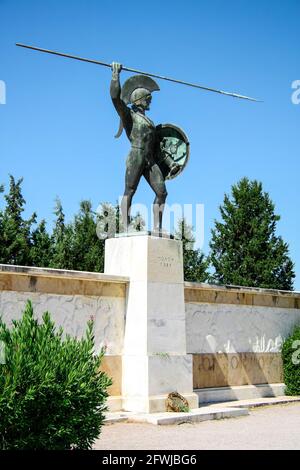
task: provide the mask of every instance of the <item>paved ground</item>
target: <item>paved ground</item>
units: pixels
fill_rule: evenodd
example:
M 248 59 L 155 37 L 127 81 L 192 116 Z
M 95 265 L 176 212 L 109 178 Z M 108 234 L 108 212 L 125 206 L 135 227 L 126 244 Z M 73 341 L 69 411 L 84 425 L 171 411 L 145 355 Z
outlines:
M 139 449 L 154 450 L 227 449 L 300 449 L 300 403 L 294 403 L 286 405 L 278 405 L 250 410 L 250 415 L 245 417 L 210 421 L 200 423 L 163 426 L 156 426 L 149 424 L 119 423 L 103 426 L 101 437 L 95 444 L 95 449 L 112 450 L 132 450 Z

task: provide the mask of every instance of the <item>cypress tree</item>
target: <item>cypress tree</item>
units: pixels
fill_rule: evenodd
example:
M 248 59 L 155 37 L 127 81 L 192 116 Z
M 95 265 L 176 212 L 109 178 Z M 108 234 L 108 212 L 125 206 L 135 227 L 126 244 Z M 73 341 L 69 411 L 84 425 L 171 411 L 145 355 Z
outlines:
M 29 219 L 23 219 L 22 215 L 26 201 L 23 197 L 21 189 L 23 178 L 16 181 L 13 176 L 10 176 L 10 184 L 9 193 L 4 196 L 6 204 L 4 209 L 1 213 L 0 218 L 1 245 L 0 252 L 0 263 L 19 265 L 30 265 L 30 252 L 32 244 L 31 235 L 31 230 L 32 226 L 36 221 L 36 215 L 34 212 Z M 1 187 L 1 192 L 3 192 L 3 187 Z
M 192 227 L 188 224 L 184 218 L 178 221 L 178 225 L 174 237 L 182 241 L 183 249 L 184 280 L 192 282 L 206 282 L 209 278 L 209 274 L 207 270 L 209 263 L 203 252 L 199 249 L 194 249 L 195 239 L 192 232 Z
M 57 197 L 54 212 L 56 217 L 55 224 L 51 238 L 52 251 L 52 255 L 50 263 L 50 267 L 60 269 L 73 269 L 74 261 L 72 253 L 73 232 L 73 228 L 71 224 L 65 224 L 65 217 L 62 206 L 61 201 Z
M 87 271 L 103 272 L 104 268 L 104 241 L 98 238 L 96 230 L 96 225 L 95 214 L 92 210 L 91 201 L 85 200 L 80 203 L 80 208 L 79 212 L 75 217 L 73 227 L 73 235 L 72 251 L 74 263 L 73 264 L 73 269 Z
M 36 229 L 32 233 L 32 245 L 30 255 L 30 265 L 34 266 L 43 267 L 49 267 L 51 262 L 52 254 L 53 256 L 52 249 L 52 245 L 51 238 L 46 229 L 46 224 L 45 220 L 42 220 Z
M 289 290 L 293 289 L 294 267 L 288 253 L 288 246 L 281 237 L 276 235 L 276 226 L 281 217 L 275 214 L 275 207 L 268 194 L 263 191 L 262 184 L 256 180 L 251 181 L 247 178 L 243 178 L 236 184 L 232 186 L 232 196 L 225 194 L 223 204 L 220 209 L 222 221 L 215 221 L 215 227 L 212 231 L 212 238 L 210 244 L 211 252 L 210 259 L 215 271 L 214 280 L 222 284 L 227 284 Z

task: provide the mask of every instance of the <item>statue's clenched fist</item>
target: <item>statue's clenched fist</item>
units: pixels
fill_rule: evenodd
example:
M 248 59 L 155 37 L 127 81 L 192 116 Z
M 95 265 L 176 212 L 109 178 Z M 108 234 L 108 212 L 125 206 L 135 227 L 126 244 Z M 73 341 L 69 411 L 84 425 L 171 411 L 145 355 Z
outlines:
M 113 74 L 114 77 L 118 77 L 118 76 L 120 73 L 122 69 L 122 64 L 121 64 L 117 62 L 112 62 L 111 67 Z

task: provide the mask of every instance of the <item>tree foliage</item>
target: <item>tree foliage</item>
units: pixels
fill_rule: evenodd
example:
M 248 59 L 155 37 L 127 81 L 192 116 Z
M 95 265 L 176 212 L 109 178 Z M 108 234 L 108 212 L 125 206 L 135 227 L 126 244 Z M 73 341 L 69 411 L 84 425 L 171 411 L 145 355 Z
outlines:
M 78 213 L 74 217 L 72 221 L 66 222 L 63 208 L 60 199 L 56 199 L 54 211 L 55 218 L 52 232 L 48 233 L 45 220 L 42 220 L 37 226 L 35 213 L 27 220 L 23 218 L 25 202 L 21 191 L 22 179 L 16 181 L 11 175 L 9 192 L 3 196 L 6 204 L 4 210 L 0 210 L 0 263 L 7 264 L 17 264 L 25 266 L 52 267 L 50 268 L 99 272 L 104 272 L 104 251 L 105 239 L 123 231 L 118 204 L 102 203 L 95 213 L 92 209 L 91 201 L 86 200 L 81 201 Z M 138 214 L 133 217 L 132 227 L 137 231 L 143 230 L 145 225 L 141 216 Z M 0 193 L 4 192 L 4 188 L 1 184 Z
M 30 252 L 30 265 L 37 266 L 50 267 L 51 261 L 53 254 L 53 247 L 51 242 L 51 238 L 46 229 L 46 224 L 45 220 L 42 220 L 37 227 L 33 230 L 32 235 L 32 244 Z
M 207 259 L 200 249 L 194 249 L 195 239 L 193 235 L 192 227 L 188 224 L 184 218 L 178 221 L 178 226 L 174 237 L 182 241 L 183 251 L 184 277 L 185 281 L 196 282 L 205 282 L 209 279 L 209 275 L 208 270 L 209 263 Z
M 195 240 L 192 234 L 192 228 L 183 220 L 179 221 L 175 236 L 183 241 L 184 276 L 186 281 L 204 282 L 209 280 L 220 283 L 289 290 L 293 288 L 294 268 L 288 253 L 288 246 L 281 237 L 276 235 L 276 226 L 280 217 L 274 213 L 274 205 L 267 193 L 263 191 L 261 183 L 245 178 L 232 187 L 232 195 L 225 195 L 223 204 L 220 208 L 222 221 L 215 221 L 210 244 L 211 252 L 208 259 L 199 249 L 194 249 Z M 92 209 L 91 201 L 85 200 L 81 202 L 78 213 L 67 223 L 61 202 L 57 199 L 54 211 L 55 217 L 53 229 L 49 232 L 44 219 L 37 225 L 35 213 L 27 219 L 23 215 L 25 204 L 21 189 L 22 179 L 16 180 L 11 176 L 8 194 L 4 194 L 5 209 L 0 210 L 0 263 L 47 267 L 74 270 L 104 272 L 104 247 L 105 239 L 123 231 L 118 204 L 102 203 L 95 213 Z M 139 213 L 132 220 L 132 227 L 136 230 L 145 230 L 145 223 Z M 215 268 L 213 277 L 208 273 L 209 263 Z M 4 189 L 0 185 L 0 194 Z
M 293 280 L 295 276 L 292 262 L 288 254 L 288 246 L 281 237 L 276 235 L 276 226 L 281 216 L 274 214 L 275 207 L 268 194 L 263 191 L 262 184 L 256 180 L 252 181 L 244 177 L 236 184 L 232 186 L 232 196 L 225 194 L 224 201 L 220 209 L 222 221 L 215 221 L 215 227 L 212 231 L 212 238 L 210 244 L 211 251 L 210 260 L 215 270 L 214 279 L 221 284 L 226 284 L 290 290 L 293 288 Z
M 28 301 L 21 320 L 15 321 L 10 329 L 0 319 L 0 340 L 4 345 L 4 360 L 0 365 L 0 449 L 5 450 L 12 449 L 51 450 L 90 449 L 94 441 L 99 435 L 106 408 L 107 388 L 112 381 L 99 369 L 103 355 L 94 355 L 93 323 L 88 324 L 85 337 L 79 339 L 63 335 L 62 329 L 57 330 L 48 312 L 44 313 L 41 324 L 34 317 L 32 304 Z
M 96 230 L 97 226 L 97 219 L 92 210 L 91 201 L 82 201 L 80 204 L 80 208 L 79 212 L 75 217 L 73 227 L 73 242 L 72 246 L 73 258 L 73 269 L 77 270 L 94 271 L 102 272 L 104 268 L 104 240 L 98 238 Z
M 49 267 L 63 269 L 103 272 L 104 266 L 104 240 L 106 235 L 101 236 L 96 230 L 100 215 L 93 212 L 90 201 L 81 201 L 78 214 L 74 216 L 73 221 L 66 223 L 63 208 L 60 200 L 56 199 L 54 211 L 55 218 L 52 232 L 48 233 L 45 219 L 37 225 L 35 212 L 28 220 L 23 218 L 25 203 L 21 189 L 22 179 L 16 180 L 11 176 L 8 194 L 4 194 L 5 207 L 0 212 L 0 263 L 7 264 L 16 264 L 26 266 L 32 266 Z M 0 194 L 5 189 L 0 185 Z M 115 214 L 117 209 L 113 208 Z
M 73 256 L 72 247 L 74 235 L 73 224 L 65 224 L 65 217 L 62 206 L 61 202 L 57 197 L 54 212 L 56 217 L 53 232 L 51 236 L 51 240 L 52 250 L 50 262 L 50 267 L 60 269 L 72 269 L 74 260 Z M 38 266 L 42 266 L 40 262 L 39 262 Z
M 21 191 L 21 186 L 23 179 L 15 180 L 13 176 L 10 176 L 10 186 L 9 193 L 4 196 L 6 203 L 5 210 L 0 212 L 0 263 L 19 265 L 26 265 L 30 264 L 30 252 L 32 245 L 31 232 L 32 226 L 36 221 L 36 216 L 35 212 L 29 219 L 25 219 L 21 216 L 24 210 L 25 201 Z M 3 186 L 1 189 L 3 193 Z
M 283 344 L 281 353 L 283 365 L 284 383 L 286 387 L 285 391 L 286 395 L 300 395 L 300 326 L 296 326 L 291 334 L 285 340 Z

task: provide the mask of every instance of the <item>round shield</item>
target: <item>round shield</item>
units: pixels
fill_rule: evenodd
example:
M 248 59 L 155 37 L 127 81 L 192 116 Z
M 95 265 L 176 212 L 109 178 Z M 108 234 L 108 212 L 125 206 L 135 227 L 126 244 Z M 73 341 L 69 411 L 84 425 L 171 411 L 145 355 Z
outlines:
M 181 173 L 185 167 L 189 159 L 189 142 L 184 132 L 178 127 L 172 124 L 161 124 L 156 127 L 158 137 L 157 150 L 157 161 L 165 179 L 173 179 Z

